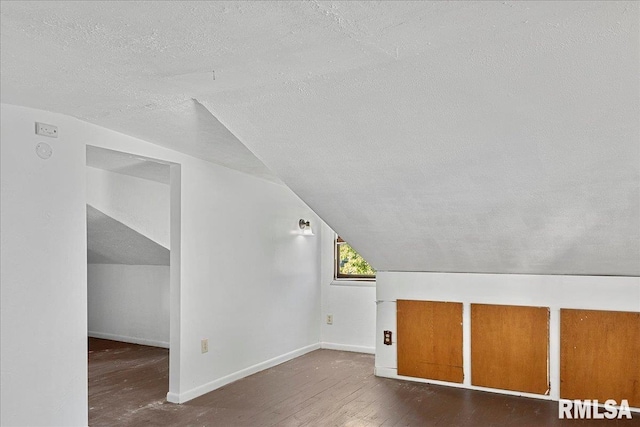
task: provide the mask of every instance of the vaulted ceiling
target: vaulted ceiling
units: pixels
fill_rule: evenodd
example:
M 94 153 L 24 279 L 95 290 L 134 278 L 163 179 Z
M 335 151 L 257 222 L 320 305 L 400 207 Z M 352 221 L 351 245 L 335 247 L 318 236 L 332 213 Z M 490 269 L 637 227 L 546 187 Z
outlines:
M 2 102 L 61 112 L 268 179 L 282 180 L 379 270 L 561 274 L 640 275 L 640 108 L 639 3 L 629 2 L 13 2 L 1 2 Z

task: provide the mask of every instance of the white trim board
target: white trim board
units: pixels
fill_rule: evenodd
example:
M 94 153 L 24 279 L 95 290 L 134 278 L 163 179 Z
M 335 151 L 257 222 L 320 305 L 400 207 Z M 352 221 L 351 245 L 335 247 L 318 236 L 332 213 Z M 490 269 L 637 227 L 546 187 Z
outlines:
M 231 383 L 264 370 L 278 365 L 313 351 L 320 349 L 320 344 L 316 343 L 308 346 L 303 347 L 293 351 L 246 368 L 212 381 L 179 394 L 171 392 L 167 393 L 167 402 L 181 404 L 210 392 Z
M 327 342 L 321 342 L 319 347 L 323 349 L 334 350 L 352 352 L 370 354 L 375 354 L 375 347 L 369 347 L 353 345 L 333 343 Z
M 169 349 L 169 342 L 154 340 L 144 339 L 146 338 L 130 337 L 121 335 L 106 333 L 90 331 L 88 333 L 88 337 L 95 338 L 117 341 L 149 346 L 158 347 Z
M 397 369 L 393 368 L 375 367 L 375 375 L 381 377 L 407 381 L 451 387 L 496 393 L 501 394 L 534 398 L 542 400 L 555 400 L 549 395 L 544 395 L 522 392 L 518 392 L 507 390 L 482 387 L 475 386 L 464 383 L 456 383 L 437 380 L 426 379 L 415 377 L 402 376 L 397 374 Z
M 461 383 L 455 383 L 443 381 L 404 376 L 397 374 L 397 369 L 393 368 L 375 367 L 375 376 L 405 381 L 415 382 L 435 385 L 480 391 L 506 395 L 524 397 L 557 402 L 559 399 L 548 395 L 544 395 L 522 392 L 518 392 L 507 390 L 475 386 Z M 630 407 L 630 411 L 640 413 L 640 408 Z M 603 407 L 605 406 L 599 403 L 598 407 Z

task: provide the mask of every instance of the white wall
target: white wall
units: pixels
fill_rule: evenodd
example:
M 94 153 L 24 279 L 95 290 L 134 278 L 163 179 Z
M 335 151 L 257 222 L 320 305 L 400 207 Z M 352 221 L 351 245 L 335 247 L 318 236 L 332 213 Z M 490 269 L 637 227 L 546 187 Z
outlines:
M 89 264 L 87 277 L 88 289 L 88 335 L 94 337 L 169 348 L 170 303 L 170 271 L 169 266 L 149 265 L 95 264 Z M 87 166 L 87 203 L 165 247 L 170 247 L 170 185 Z
M 171 274 L 179 275 L 179 289 L 171 281 L 170 362 L 170 401 L 183 402 L 262 368 L 318 347 L 320 307 L 319 264 L 319 236 L 308 238 L 296 233 L 298 219 L 305 218 L 318 222 L 315 214 L 286 187 L 185 155 L 121 134 L 79 122 L 77 126 L 88 127 L 92 137 L 84 138 L 88 144 L 181 165 L 178 174 L 172 166 L 171 192 L 179 190 L 179 195 L 170 198 L 179 202 L 179 213 L 171 212 L 171 222 L 178 221 L 180 226 L 179 243 L 175 244 L 173 229 L 171 233 Z M 200 340 L 209 338 L 209 353 L 201 354 Z
M 169 266 L 105 264 L 88 264 L 88 336 L 154 346 L 169 348 L 169 288 L 170 271 Z
M 179 212 L 172 206 L 171 221 L 179 221 L 181 236 L 177 245 L 171 240 L 172 276 L 170 296 L 171 314 L 170 400 L 185 401 L 247 374 L 319 347 L 320 335 L 320 234 L 310 238 L 296 233 L 299 217 L 318 223 L 318 217 L 286 187 L 213 164 L 65 116 L 27 108 L 2 105 L 2 402 L 2 425 L 41 424 L 75 425 L 87 423 L 86 346 L 87 324 L 85 198 L 85 143 L 179 164 L 179 170 L 172 166 L 172 184 L 180 186 Z M 58 125 L 60 138 L 47 141 L 55 148 L 52 158 L 44 162 L 35 156 L 35 142 L 46 139 L 33 136 L 35 120 Z M 34 339 L 50 351 L 46 358 L 32 351 Z M 200 339 L 209 338 L 209 353 L 200 354 Z
M 86 167 L 87 181 L 87 203 L 166 248 L 170 248 L 170 193 L 169 185 L 149 180 L 91 167 Z
M 1 328 L 0 361 L 1 367 L 0 424 L 4 426 L 37 425 L 55 425 L 76 426 L 87 425 L 87 326 L 85 176 L 85 146 L 69 127 L 74 120 L 45 112 L 2 105 L 0 150 L 1 166 L 0 206 L 1 272 Z M 36 137 L 33 130 L 35 121 L 62 125 L 59 139 Z M 36 157 L 35 145 L 40 141 L 49 143 L 53 148 L 53 156 L 46 161 Z
M 322 348 L 369 353 L 375 353 L 376 291 L 375 282 L 334 281 L 334 232 L 323 221 L 320 225 L 322 244 L 322 273 L 321 277 L 322 299 L 321 338 Z M 326 315 L 333 315 L 333 324 L 329 325 L 326 321 Z
M 199 395 L 266 366 L 319 347 L 320 288 L 319 283 L 319 236 L 308 237 L 298 234 L 298 221 L 301 217 L 317 223 L 318 218 L 286 187 L 203 162 L 182 161 L 182 184 L 182 311 L 181 332 L 182 336 L 180 396 L 170 395 L 170 399 L 182 401 Z M 209 353 L 201 355 L 200 340 L 204 338 L 209 338 Z
M 377 298 L 380 302 L 377 311 L 376 342 L 376 375 L 469 388 L 558 400 L 559 396 L 560 373 L 559 362 L 560 341 L 559 330 L 559 309 L 564 308 L 627 311 L 640 312 L 640 277 L 576 276 L 557 276 L 494 274 L 420 273 L 402 272 L 379 272 L 377 278 Z M 543 396 L 471 386 L 470 303 L 540 306 L 550 307 L 550 346 L 549 350 L 550 396 Z M 397 376 L 396 317 L 396 299 L 463 302 L 463 351 L 464 385 Z M 392 330 L 394 340 L 393 345 L 387 346 L 382 344 L 383 330 Z

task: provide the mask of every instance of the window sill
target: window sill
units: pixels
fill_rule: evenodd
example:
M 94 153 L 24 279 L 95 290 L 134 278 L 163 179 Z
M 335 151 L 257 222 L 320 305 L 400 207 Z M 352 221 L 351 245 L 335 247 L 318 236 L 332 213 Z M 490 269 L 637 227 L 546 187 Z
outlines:
M 333 279 L 330 285 L 335 286 L 349 286 L 372 287 L 376 287 L 376 280 L 365 280 L 343 279 Z

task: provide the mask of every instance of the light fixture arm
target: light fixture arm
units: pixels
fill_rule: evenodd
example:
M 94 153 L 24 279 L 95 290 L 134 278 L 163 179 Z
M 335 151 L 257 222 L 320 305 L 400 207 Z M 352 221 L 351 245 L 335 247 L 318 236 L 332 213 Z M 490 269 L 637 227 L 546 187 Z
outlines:
M 310 226 L 310 221 L 305 221 L 304 219 L 300 219 L 299 222 L 299 228 L 303 230 Z

